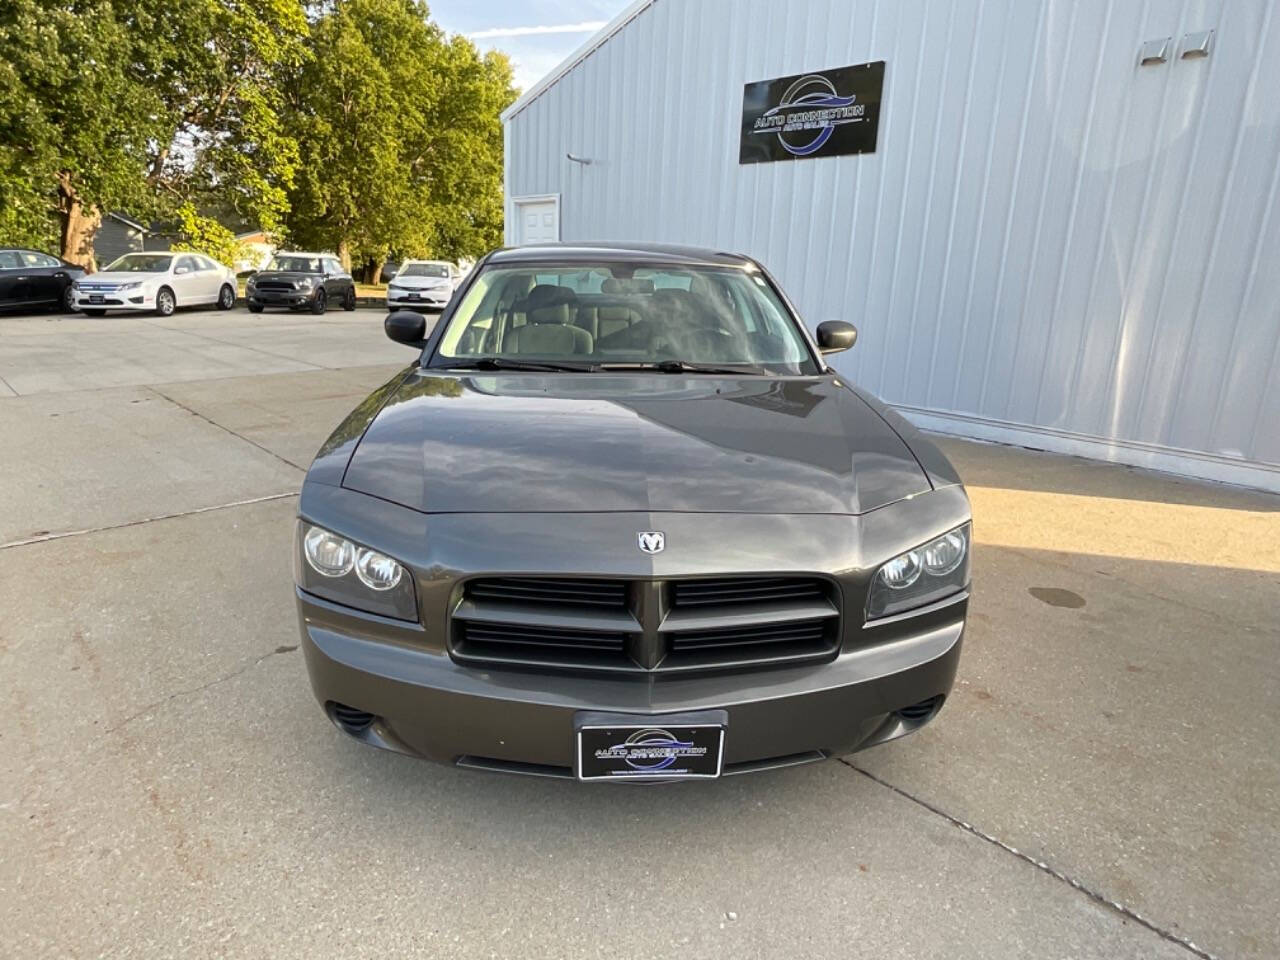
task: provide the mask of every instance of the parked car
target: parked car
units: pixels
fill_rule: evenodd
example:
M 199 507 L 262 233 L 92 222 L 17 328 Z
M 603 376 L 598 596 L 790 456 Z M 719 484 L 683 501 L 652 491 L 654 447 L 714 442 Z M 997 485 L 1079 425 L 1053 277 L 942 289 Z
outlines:
M 186 252 L 127 253 L 110 264 L 101 272 L 79 279 L 72 284 L 73 307 L 90 316 L 102 316 L 109 310 L 149 311 L 161 316 L 171 316 L 178 307 L 214 305 L 219 309 L 229 310 L 236 300 L 236 277 L 231 269 L 203 254 Z
M 934 443 L 827 363 L 828 356 L 853 346 L 857 331 L 840 319 L 823 322 L 812 337 L 770 275 L 752 259 L 688 247 L 541 245 L 497 251 L 479 263 L 428 336 L 423 315 L 401 310 L 385 318 L 386 332 L 420 357 L 358 406 L 323 445 L 301 488 L 295 548 L 296 601 L 312 691 L 338 729 L 367 744 L 464 767 L 587 780 L 673 780 L 750 772 L 846 754 L 917 731 L 936 716 L 955 681 L 970 588 L 970 506 L 958 475 Z
M 314 314 L 323 314 L 329 305 L 340 303 L 345 310 L 352 311 L 356 306 L 356 290 L 353 278 L 332 254 L 302 252 L 282 252 L 276 254 L 264 270 L 250 277 L 246 285 L 248 308 L 252 313 L 260 313 L 268 306 L 280 306 L 295 310 L 307 309 Z
M 24 248 L 0 248 L 0 310 L 55 307 L 70 311 L 74 310 L 71 289 L 74 280 L 84 275 L 84 268 L 48 254 Z
M 388 284 L 386 299 L 389 311 L 404 308 L 413 309 L 443 310 L 459 285 L 462 276 L 456 265 L 445 261 L 423 260 L 408 260 L 403 263 Z

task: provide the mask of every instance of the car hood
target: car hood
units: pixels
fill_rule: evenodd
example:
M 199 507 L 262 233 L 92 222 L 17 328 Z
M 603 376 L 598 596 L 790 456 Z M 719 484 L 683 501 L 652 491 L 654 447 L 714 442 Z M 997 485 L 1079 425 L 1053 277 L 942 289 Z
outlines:
M 83 282 L 94 283 L 118 284 L 122 283 L 154 281 L 167 275 L 163 272 L 111 271 L 104 271 L 83 277 Z
M 390 283 L 399 286 L 412 289 L 428 289 L 438 287 L 447 287 L 451 284 L 448 278 L 412 276 L 402 278 L 398 276 L 392 278 Z
M 342 481 L 344 487 L 426 512 L 571 512 L 654 511 L 858 514 L 931 489 L 927 476 L 904 441 L 869 405 L 830 375 L 822 378 L 714 377 L 675 375 L 551 374 L 440 375 L 418 369 L 394 390 L 355 448 Z

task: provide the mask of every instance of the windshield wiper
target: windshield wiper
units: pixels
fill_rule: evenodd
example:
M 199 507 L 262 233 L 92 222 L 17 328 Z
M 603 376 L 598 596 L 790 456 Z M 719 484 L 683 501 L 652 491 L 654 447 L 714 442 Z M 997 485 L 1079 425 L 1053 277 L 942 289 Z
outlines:
M 668 359 L 659 361 L 619 362 L 608 362 L 599 364 L 597 369 L 604 371 L 655 371 L 663 373 L 698 373 L 732 375 L 750 375 L 754 376 L 767 375 L 767 371 L 752 365 L 734 366 L 694 363 L 676 359 Z
M 472 360 L 448 363 L 448 369 L 515 370 L 543 372 L 594 372 L 599 368 L 594 364 L 553 361 L 537 361 L 500 357 L 487 356 Z

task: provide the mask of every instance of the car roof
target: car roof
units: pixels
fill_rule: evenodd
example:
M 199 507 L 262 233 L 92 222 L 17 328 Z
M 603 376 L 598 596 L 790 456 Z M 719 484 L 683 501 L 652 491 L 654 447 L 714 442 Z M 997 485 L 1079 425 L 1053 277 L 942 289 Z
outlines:
M 691 246 L 651 243 L 550 243 L 503 248 L 490 255 L 488 263 L 510 265 L 527 263 L 574 262 L 631 262 L 688 265 L 712 265 L 741 267 L 753 265 L 753 261 L 744 255 Z
M 328 253 L 305 251 L 300 251 L 278 250 L 272 255 L 277 256 L 312 257 L 321 258 L 330 258 L 337 259 L 336 254 Z

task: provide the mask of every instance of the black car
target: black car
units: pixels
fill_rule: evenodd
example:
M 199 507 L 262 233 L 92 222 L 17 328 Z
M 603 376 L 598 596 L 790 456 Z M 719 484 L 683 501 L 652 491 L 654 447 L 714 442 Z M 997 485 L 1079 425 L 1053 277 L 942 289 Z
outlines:
M 40 307 L 52 307 L 74 313 L 71 283 L 85 274 L 84 268 L 45 253 L 23 248 L 0 248 L 0 310 Z
M 356 289 L 352 276 L 344 270 L 337 258 L 329 254 L 296 252 L 283 252 L 275 255 L 266 268 L 250 277 L 245 285 L 249 312 L 260 313 L 268 306 L 277 306 L 295 310 L 308 310 L 314 314 L 323 314 L 330 305 L 341 305 L 347 312 L 356 309 Z
M 826 362 L 856 339 L 851 324 L 830 319 L 810 334 L 770 275 L 751 258 L 689 248 L 547 245 L 498 251 L 479 263 L 428 335 L 420 313 L 389 314 L 386 332 L 419 352 L 417 360 L 358 406 L 321 449 L 302 486 L 294 557 L 302 643 L 315 696 L 338 729 L 366 744 L 461 766 L 536 775 L 635 781 L 718 777 L 836 757 L 912 733 L 936 717 L 953 685 L 964 632 L 970 584 L 970 507 L 958 475 L 933 442 Z

